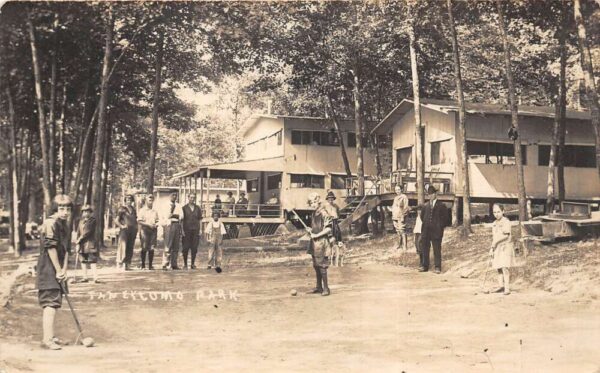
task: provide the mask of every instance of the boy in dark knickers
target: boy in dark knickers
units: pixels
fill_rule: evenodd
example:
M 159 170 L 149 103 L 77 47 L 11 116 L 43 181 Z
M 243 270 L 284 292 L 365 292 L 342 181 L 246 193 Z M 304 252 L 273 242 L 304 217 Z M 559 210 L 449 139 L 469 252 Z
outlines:
M 316 193 L 311 193 L 308 197 L 308 204 L 316 208 L 312 215 L 311 224 L 311 228 L 306 228 L 311 237 L 311 241 L 308 253 L 312 255 L 313 265 L 316 275 L 316 287 L 309 293 L 321 293 L 322 297 L 330 295 L 330 291 L 328 284 L 327 269 L 329 265 L 329 258 L 332 249 L 330 239 L 332 231 L 332 219 L 326 207 L 322 204 L 320 196 Z
M 40 240 L 40 254 L 37 264 L 37 282 L 39 303 L 43 310 L 43 335 L 42 346 L 52 350 L 60 350 L 60 340 L 54 336 L 54 321 L 56 313 L 56 309 L 62 306 L 62 293 L 60 281 L 66 292 L 66 282 L 68 255 L 70 248 L 71 231 L 68 223 L 72 209 L 72 200 L 66 195 L 57 195 L 54 199 L 55 214 L 46 219 L 43 223 Z

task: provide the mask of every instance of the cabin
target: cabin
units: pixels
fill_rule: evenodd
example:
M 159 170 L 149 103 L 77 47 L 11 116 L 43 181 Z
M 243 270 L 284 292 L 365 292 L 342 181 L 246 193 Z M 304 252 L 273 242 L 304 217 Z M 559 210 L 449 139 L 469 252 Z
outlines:
M 471 201 L 487 203 L 497 202 L 517 203 L 517 181 L 513 143 L 508 134 L 511 124 L 511 113 L 507 107 L 500 105 L 466 103 L 466 142 L 468 158 Z M 440 192 L 440 199 L 451 201 L 456 197 L 461 198 L 463 178 L 457 163 L 458 103 L 453 101 L 422 99 L 421 104 L 421 119 L 424 127 L 425 177 L 426 183 L 432 183 Z M 571 201 L 591 202 L 600 200 L 600 178 L 596 170 L 595 147 L 595 136 L 589 112 L 567 110 L 566 117 L 565 187 L 567 199 Z M 519 106 L 519 136 L 521 140 L 526 194 L 533 202 L 543 203 L 547 193 L 548 166 L 554 118 L 554 107 L 543 107 Z M 411 199 L 416 199 L 414 102 L 404 98 L 373 130 L 373 134 L 379 135 L 392 134 L 392 183 L 399 182 L 403 184 Z
M 203 180 L 208 179 L 233 179 L 245 181 L 245 192 L 250 204 L 245 208 L 236 206 L 222 210 L 224 223 L 231 226 L 250 223 L 256 229 L 252 235 L 272 234 L 280 223 L 284 223 L 293 209 L 305 218 L 312 211 L 307 204 L 307 196 L 313 191 L 325 196 L 330 189 L 342 204 L 346 196 L 354 193 L 353 179 L 347 177 L 341 154 L 338 137 L 331 120 L 326 118 L 263 114 L 258 114 L 249 118 L 240 131 L 245 146 L 243 158 L 236 162 L 202 165 L 190 170 L 173 176 L 181 181 L 182 201 L 187 193 L 196 193 L 202 196 L 207 192 Z M 357 165 L 355 123 L 350 120 L 340 120 L 339 124 L 352 174 L 356 176 Z M 376 149 L 364 146 L 364 175 L 376 175 Z M 385 153 L 389 146 L 385 141 L 386 135 L 380 141 L 382 162 L 388 158 L 391 163 L 391 153 L 386 158 Z M 204 204 L 204 222 L 208 222 L 213 204 Z

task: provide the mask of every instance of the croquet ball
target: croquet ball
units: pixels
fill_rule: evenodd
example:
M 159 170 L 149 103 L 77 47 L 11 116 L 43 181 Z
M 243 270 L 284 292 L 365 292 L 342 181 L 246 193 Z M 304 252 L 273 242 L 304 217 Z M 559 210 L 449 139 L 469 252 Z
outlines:
M 291 291 L 291 295 L 294 296 L 298 295 L 297 294 L 297 290 L 296 289 L 292 289 Z
M 95 342 L 94 342 L 93 338 L 89 337 L 87 337 L 82 340 L 82 344 L 86 347 L 91 347 L 93 346 Z

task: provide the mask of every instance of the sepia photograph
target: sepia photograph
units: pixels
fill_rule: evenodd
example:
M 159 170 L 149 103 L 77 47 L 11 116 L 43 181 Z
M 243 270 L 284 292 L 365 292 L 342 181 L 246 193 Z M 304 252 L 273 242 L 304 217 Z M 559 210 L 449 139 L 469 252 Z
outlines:
M 600 373 L 600 0 L 348 0 L 48 1 L 0 0 L 0 372 L 309 372 L 476 373 L 489 372 Z

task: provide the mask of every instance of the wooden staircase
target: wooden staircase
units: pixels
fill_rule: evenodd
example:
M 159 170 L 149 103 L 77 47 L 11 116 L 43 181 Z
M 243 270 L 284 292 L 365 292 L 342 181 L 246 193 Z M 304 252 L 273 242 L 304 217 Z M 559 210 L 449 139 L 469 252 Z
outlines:
M 357 196 L 351 200 L 349 202 L 345 207 L 341 209 L 339 213 L 341 222 L 340 220 L 339 226 L 342 231 L 348 231 L 353 223 L 357 221 L 367 214 L 371 212 L 372 209 L 380 204 L 382 199 L 377 195 L 367 195 L 363 196 Z

